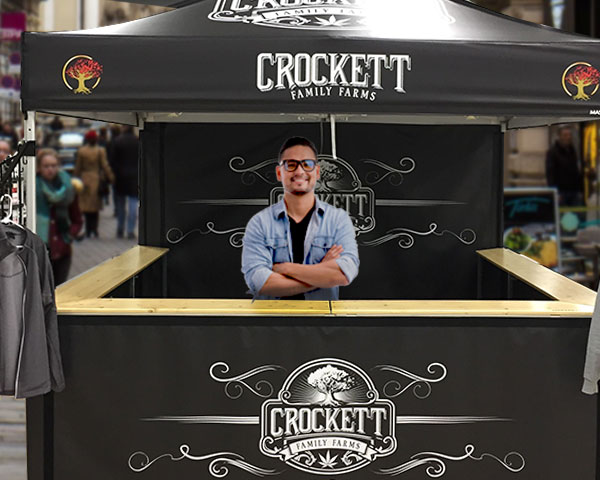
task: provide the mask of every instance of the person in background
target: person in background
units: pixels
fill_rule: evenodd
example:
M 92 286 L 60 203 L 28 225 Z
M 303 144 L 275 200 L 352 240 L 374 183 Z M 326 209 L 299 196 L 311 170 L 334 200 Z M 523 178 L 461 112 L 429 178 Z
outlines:
M 102 178 L 111 183 L 114 183 L 114 176 L 107 160 L 106 150 L 97 144 L 98 138 L 97 133 L 93 130 L 89 130 L 85 136 L 85 144 L 77 150 L 75 168 L 73 174 L 82 180 L 84 187 L 79 199 L 80 208 L 84 215 L 85 219 L 85 229 L 87 238 L 93 236 L 98 237 L 98 222 L 99 212 L 102 207 L 101 199 L 99 193 L 99 189 Z
M 559 127 L 557 140 L 547 152 L 546 161 L 546 175 L 548 185 L 557 188 L 559 195 L 559 202 L 561 206 L 579 206 L 583 204 L 583 169 L 573 144 L 573 137 L 571 127 L 567 125 L 563 125 Z
M 137 222 L 138 194 L 138 152 L 139 140 L 135 134 L 132 126 L 125 126 L 121 134 L 114 141 L 112 147 L 112 157 L 115 175 L 115 204 L 117 216 L 117 237 L 122 239 L 126 226 L 127 232 L 127 236 L 130 240 L 135 238 L 135 229 Z
M 16 132 L 14 128 L 10 122 L 4 122 L 0 130 L 0 140 L 4 140 L 7 141 L 12 149 L 16 150 L 18 142 L 18 137 Z
M 64 130 L 64 125 L 60 117 L 55 115 L 49 125 L 50 129 L 55 132 Z
M 2 163 L 10 154 L 15 153 L 11 151 L 11 147 L 8 141 L 4 140 L 0 140 L 0 163 Z
M 83 222 L 77 199 L 77 193 L 73 183 L 77 185 L 66 171 L 61 170 L 57 152 L 52 149 L 41 149 L 38 153 L 36 159 L 37 174 L 36 181 L 36 225 L 37 233 L 47 245 L 56 286 L 67 280 L 72 258 L 72 242 L 82 228 Z
M 108 134 L 108 130 L 105 126 L 98 129 L 98 145 L 106 150 L 107 154 L 107 160 L 112 169 L 109 151 L 108 146 L 109 141 Z M 99 192 L 101 199 L 103 205 L 109 205 L 109 198 L 110 190 L 107 185 L 104 190 Z
M 121 127 L 117 124 L 112 124 L 110 127 L 110 137 L 106 147 L 108 160 L 109 164 L 113 170 L 113 172 L 115 171 L 114 160 L 114 143 L 116 139 L 121 134 Z M 113 215 L 116 219 L 117 215 L 117 205 L 116 207 L 117 199 L 117 194 L 113 184 L 112 192 L 113 204 Z

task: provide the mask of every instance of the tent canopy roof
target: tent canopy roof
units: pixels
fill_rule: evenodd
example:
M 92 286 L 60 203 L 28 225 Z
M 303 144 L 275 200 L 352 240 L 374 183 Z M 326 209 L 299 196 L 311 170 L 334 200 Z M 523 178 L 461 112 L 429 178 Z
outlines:
M 259 115 L 325 115 L 330 113 L 349 117 L 394 118 L 400 122 L 421 123 L 425 117 L 436 123 L 494 123 L 517 127 L 596 118 L 600 113 L 600 70 L 600 41 L 500 15 L 463 0 L 201 0 L 165 13 L 122 24 L 81 31 L 25 34 L 23 49 L 23 109 L 56 112 L 135 123 L 140 119 L 161 118 L 171 121 L 191 121 L 199 115 L 216 114 L 228 119 L 230 114 Z M 76 62 L 96 62 L 95 70 L 85 74 L 73 67 Z
M 328 17 L 325 9 L 322 15 L 316 14 L 315 26 L 308 25 L 306 30 L 287 28 L 285 32 L 280 29 L 266 28 L 248 29 L 248 23 L 254 21 L 251 17 L 254 13 L 249 10 L 237 12 L 241 21 L 233 21 L 229 12 L 234 11 L 222 7 L 233 6 L 234 1 L 221 0 L 216 2 L 208 0 L 188 1 L 188 7 L 121 24 L 67 33 L 91 35 L 172 36 L 196 37 L 201 36 L 265 36 L 274 37 L 289 36 L 306 37 L 308 32 L 311 38 L 336 37 L 391 40 L 410 40 L 533 43 L 590 42 L 590 37 L 564 32 L 547 26 L 535 24 L 499 14 L 464 0 L 355 0 L 361 11 L 360 22 L 345 22 L 347 28 L 334 22 L 344 22 L 347 18 L 337 18 L 334 13 Z M 258 5 L 262 0 L 241 0 L 239 4 L 242 9 L 249 5 Z M 264 0 L 265 7 L 285 3 L 280 0 Z M 211 15 L 214 19 L 221 18 L 227 25 L 226 29 L 221 22 L 210 21 Z M 339 4 L 346 4 L 348 0 L 339 0 Z M 281 22 L 279 27 L 286 27 L 287 23 Z M 154 4 L 162 0 L 150 0 Z M 296 4 L 303 0 L 295 0 Z

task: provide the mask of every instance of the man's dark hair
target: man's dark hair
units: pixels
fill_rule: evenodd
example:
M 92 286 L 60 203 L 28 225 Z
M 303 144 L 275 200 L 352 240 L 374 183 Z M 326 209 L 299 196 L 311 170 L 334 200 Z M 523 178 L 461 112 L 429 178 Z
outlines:
M 292 147 L 299 145 L 306 146 L 310 148 L 314 153 L 316 158 L 318 158 L 318 153 L 315 144 L 310 140 L 304 137 L 296 136 L 295 137 L 291 137 L 286 140 L 282 145 L 279 151 L 278 157 L 278 161 L 281 161 L 281 157 L 284 151 Z

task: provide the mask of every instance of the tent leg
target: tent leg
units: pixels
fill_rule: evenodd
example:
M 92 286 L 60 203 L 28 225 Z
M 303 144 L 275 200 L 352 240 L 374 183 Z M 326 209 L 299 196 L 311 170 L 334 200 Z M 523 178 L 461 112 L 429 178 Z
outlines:
M 31 157 L 25 157 L 25 195 L 26 217 L 26 227 L 35 233 L 36 231 L 36 165 L 35 156 Z M 24 137 L 25 141 L 35 141 L 35 111 L 29 111 L 25 113 L 24 128 Z
M 330 115 L 331 136 L 332 154 L 333 159 L 337 159 L 337 153 L 336 132 L 336 120 L 335 115 Z

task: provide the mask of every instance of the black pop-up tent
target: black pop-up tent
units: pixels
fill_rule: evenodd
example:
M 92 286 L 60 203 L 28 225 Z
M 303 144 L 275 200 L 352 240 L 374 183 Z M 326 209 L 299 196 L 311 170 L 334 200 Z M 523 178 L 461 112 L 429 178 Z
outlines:
M 242 297 L 246 290 L 239 268 L 241 240 L 250 215 L 281 198 L 281 187 L 274 177 L 275 152 L 286 136 L 301 134 L 315 140 L 322 155 L 322 177 L 316 192 L 322 200 L 347 210 L 354 223 L 360 248 L 361 272 L 357 280 L 343 290 L 343 298 L 476 298 L 476 251 L 502 244 L 502 129 L 595 118 L 599 113 L 600 42 L 501 16 L 461 0 L 204 0 L 158 15 L 124 24 L 78 32 L 24 34 L 23 46 L 23 110 L 40 111 L 141 125 L 142 151 L 140 201 L 140 243 L 171 248 L 168 265 L 168 295 L 186 297 Z M 214 281 L 216 271 L 225 281 Z
M 463 0 L 205 0 L 159 15 L 119 25 L 83 31 L 56 33 L 25 33 L 23 44 L 23 110 L 68 113 L 107 120 L 136 121 L 135 113 L 151 119 L 153 113 L 219 112 L 363 114 L 406 117 L 406 123 L 420 123 L 418 115 L 429 116 L 425 123 L 505 123 L 509 128 L 590 119 L 600 114 L 600 95 L 596 95 L 600 73 L 600 41 L 500 16 Z

